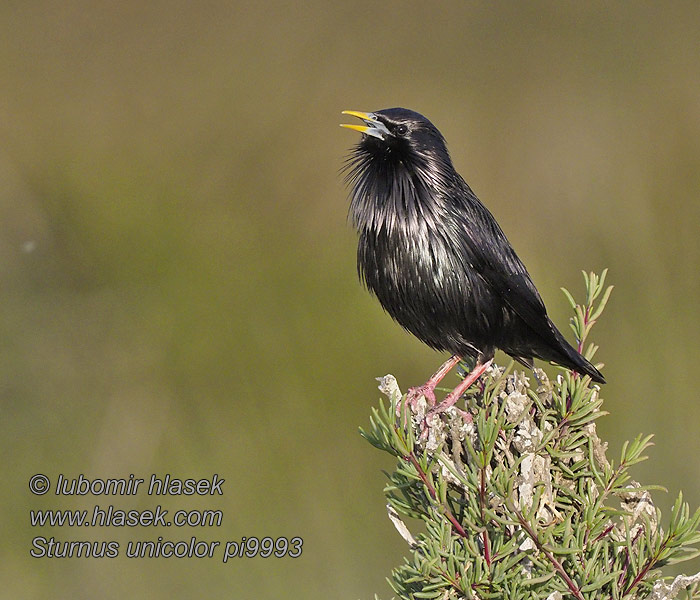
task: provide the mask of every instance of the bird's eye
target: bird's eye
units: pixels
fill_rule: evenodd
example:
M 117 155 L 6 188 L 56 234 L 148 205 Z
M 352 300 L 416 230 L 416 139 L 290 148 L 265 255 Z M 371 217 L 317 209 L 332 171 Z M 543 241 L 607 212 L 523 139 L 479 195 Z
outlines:
M 404 135 L 407 133 L 408 129 L 406 125 L 400 124 L 402 125 L 398 125 L 395 129 L 396 134 L 400 135 Z

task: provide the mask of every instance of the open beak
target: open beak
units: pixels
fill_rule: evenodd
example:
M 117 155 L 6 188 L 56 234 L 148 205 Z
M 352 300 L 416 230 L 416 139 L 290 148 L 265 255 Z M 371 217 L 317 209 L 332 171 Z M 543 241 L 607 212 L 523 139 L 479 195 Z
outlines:
M 354 116 L 364 121 L 366 125 L 361 125 L 341 124 L 340 126 L 360 132 L 367 135 L 381 139 L 385 139 L 391 135 L 387 128 L 373 113 L 369 113 L 357 111 L 342 111 L 343 114 Z

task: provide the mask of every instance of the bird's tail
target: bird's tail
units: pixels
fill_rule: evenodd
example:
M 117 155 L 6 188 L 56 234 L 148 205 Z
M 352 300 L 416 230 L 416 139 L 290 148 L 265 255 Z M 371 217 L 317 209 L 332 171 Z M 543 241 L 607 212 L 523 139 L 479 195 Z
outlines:
M 552 329 L 560 350 L 561 356 L 553 358 L 554 362 L 583 374 L 589 375 L 594 382 L 602 384 L 606 383 L 605 379 L 600 371 L 581 355 L 577 350 L 573 348 L 555 326 L 551 324 Z

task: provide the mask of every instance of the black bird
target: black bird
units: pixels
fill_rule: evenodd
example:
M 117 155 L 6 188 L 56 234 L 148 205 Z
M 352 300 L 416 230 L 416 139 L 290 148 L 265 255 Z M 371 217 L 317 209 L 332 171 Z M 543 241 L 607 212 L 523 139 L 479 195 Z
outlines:
M 365 125 L 341 125 L 364 134 L 346 161 L 347 181 L 352 187 L 350 213 L 359 233 L 358 270 L 362 280 L 394 320 L 430 347 L 453 355 L 422 387 L 412 389 L 410 396 L 424 395 L 435 405 L 434 387 L 463 356 L 475 359 L 477 364 L 466 379 L 433 410 L 440 412 L 450 405 L 489 367 L 497 348 L 532 368 L 534 358 L 547 360 L 592 377 L 593 382 L 606 383 L 601 373 L 568 343 L 549 318 L 543 302 L 526 269 L 496 221 L 453 166 L 443 135 L 426 117 L 405 108 L 391 108 L 369 113 L 348 110 L 342 113 L 360 118 Z

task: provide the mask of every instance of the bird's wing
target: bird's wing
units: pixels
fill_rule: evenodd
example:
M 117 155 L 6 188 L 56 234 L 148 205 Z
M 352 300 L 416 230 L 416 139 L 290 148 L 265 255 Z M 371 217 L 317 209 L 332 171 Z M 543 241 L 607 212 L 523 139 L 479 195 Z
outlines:
M 524 265 L 510 246 L 505 236 L 501 233 L 503 243 L 487 249 L 484 253 L 484 264 L 481 272 L 490 287 L 530 326 L 539 332 L 543 331 L 542 327 L 546 324 L 546 329 L 550 329 L 545 306 Z
M 528 325 L 540 333 L 550 328 L 545 306 L 523 263 L 516 254 L 496 220 L 465 183 L 468 191 L 466 195 L 469 205 L 468 210 L 460 211 L 460 215 L 468 215 L 467 219 L 461 224 L 462 230 L 461 240 L 472 265 L 495 295 L 499 296 Z

